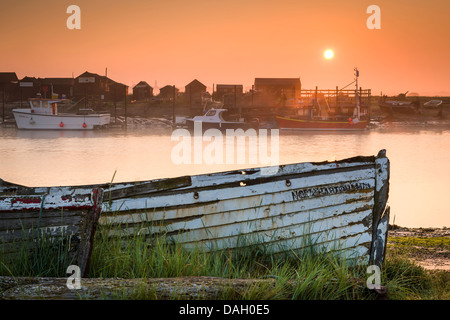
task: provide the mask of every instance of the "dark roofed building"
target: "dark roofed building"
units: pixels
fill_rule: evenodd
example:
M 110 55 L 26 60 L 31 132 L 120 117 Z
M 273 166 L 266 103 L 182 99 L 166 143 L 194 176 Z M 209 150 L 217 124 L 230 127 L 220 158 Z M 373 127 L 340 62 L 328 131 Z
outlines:
M 220 100 L 222 100 L 224 95 L 234 95 L 241 96 L 243 93 L 243 85 L 225 84 L 217 84 L 216 86 L 215 99 Z
M 42 97 L 53 98 L 72 98 L 74 94 L 74 90 L 75 78 L 39 78 L 38 80 L 41 86 L 41 93 Z
M 172 85 L 167 85 L 161 88 L 160 87 L 159 97 L 161 101 L 172 101 L 174 94 L 174 86 Z M 176 97 L 180 89 L 175 88 L 175 95 Z
M 92 73 L 86 71 L 82 74 L 75 78 L 74 89 L 74 97 L 79 98 L 88 97 L 95 100 L 118 101 L 123 100 L 128 93 L 128 88 L 125 84 L 119 83 L 107 77 Z
M 18 80 L 18 78 L 15 72 L 0 72 L 0 88 L 2 97 L 5 101 L 5 102 L 17 100 L 19 99 Z
M 1 84 L 6 83 L 18 82 L 18 78 L 15 72 L 0 72 L 0 82 Z
M 73 93 L 75 80 L 72 78 L 38 78 L 26 76 L 20 80 L 19 84 L 19 88 L 21 99 L 35 98 L 39 93 L 42 98 L 58 98 L 60 99 L 65 98 L 69 99 L 73 97 Z
M 193 105 L 201 105 L 202 101 L 202 97 L 203 95 L 206 91 L 206 86 L 196 79 L 195 79 L 187 85 L 185 87 L 185 92 L 186 100 L 190 103 L 191 107 Z
M 153 95 L 153 89 L 148 83 L 144 81 L 140 81 L 137 85 L 133 87 L 133 99 L 136 100 L 144 100 L 149 99 L 154 96 Z
M 22 100 L 26 100 L 29 98 L 35 98 L 38 96 L 36 95 L 40 93 L 41 88 L 41 84 L 38 78 L 32 77 L 27 76 L 23 78 L 22 78 L 19 83 L 19 88 L 21 99 Z

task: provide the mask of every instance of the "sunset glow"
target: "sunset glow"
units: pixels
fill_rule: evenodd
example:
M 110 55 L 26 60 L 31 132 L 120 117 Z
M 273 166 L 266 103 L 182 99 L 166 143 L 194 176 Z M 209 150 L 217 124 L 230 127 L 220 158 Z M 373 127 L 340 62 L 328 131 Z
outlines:
M 332 59 L 334 55 L 334 52 L 331 50 L 326 50 L 324 53 L 324 57 L 327 59 Z
M 188 1 L 171 0 L 163 1 L 75 1 L 81 11 L 81 30 L 69 30 L 65 24 L 70 15 L 65 11 L 71 3 L 66 1 L 45 0 L 41 1 L 2 1 L 0 5 L 0 25 L 2 32 L 1 71 L 15 71 L 20 79 L 26 76 L 45 77 L 75 77 L 86 71 L 102 74 L 108 69 L 108 77 L 131 86 L 143 80 L 156 87 L 174 84 L 182 90 L 192 79 L 198 79 L 212 91 L 213 85 L 219 83 L 235 83 L 244 85 L 244 90 L 249 90 L 257 77 L 300 77 L 304 88 L 333 88 L 337 85 L 343 85 L 353 78 L 353 66 L 358 65 L 361 72 L 361 87 L 393 94 L 408 91 L 421 94 L 450 95 L 448 76 L 450 72 L 450 43 L 447 39 L 450 29 L 447 16 L 450 11 L 450 1 L 436 0 L 430 5 L 420 1 L 376 1 L 381 11 L 381 29 L 368 30 L 366 22 L 370 15 L 366 13 L 368 3 L 355 0 L 347 0 L 343 4 L 328 0 L 313 2 L 285 0 L 276 1 L 232 0 L 223 2 L 202 0 Z M 333 63 L 324 65 L 324 46 L 331 42 L 339 56 L 333 55 Z

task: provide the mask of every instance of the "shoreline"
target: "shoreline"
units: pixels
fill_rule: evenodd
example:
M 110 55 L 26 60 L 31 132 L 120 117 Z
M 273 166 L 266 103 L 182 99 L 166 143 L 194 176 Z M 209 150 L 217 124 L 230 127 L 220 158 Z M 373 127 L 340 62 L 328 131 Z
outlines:
M 413 228 L 401 227 L 394 225 L 389 225 L 389 228 L 387 240 L 388 244 L 387 249 L 387 255 L 392 254 L 405 254 L 409 260 L 414 262 L 426 269 L 432 271 L 443 271 L 450 272 L 450 228 L 445 227 L 439 228 Z

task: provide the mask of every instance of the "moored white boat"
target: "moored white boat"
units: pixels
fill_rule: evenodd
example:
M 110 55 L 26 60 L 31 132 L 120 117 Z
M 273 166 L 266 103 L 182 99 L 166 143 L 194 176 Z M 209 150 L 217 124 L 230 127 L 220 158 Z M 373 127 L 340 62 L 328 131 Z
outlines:
M 424 105 L 425 108 L 430 108 L 435 109 L 439 107 L 441 104 L 442 106 L 443 101 L 441 100 L 431 100 L 424 103 Z
M 212 108 L 207 111 L 204 115 L 200 116 L 196 116 L 185 120 L 186 125 L 188 129 L 193 130 L 195 123 L 201 123 L 202 130 L 212 129 L 212 128 L 221 130 L 232 129 L 243 129 L 245 130 L 251 128 L 258 129 L 258 122 L 231 121 L 224 119 L 224 114 L 229 110 L 225 109 L 218 109 Z
M 91 130 L 98 127 L 107 126 L 110 122 L 110 114 L 79 114 L 59 113 L 57 104 L 65 100 L 60 99 L 46 99 L 34 98 L 29 100 L 30 104 L 30 108 L 13 109 L 13 112 L 18 129 L 43 130 Z

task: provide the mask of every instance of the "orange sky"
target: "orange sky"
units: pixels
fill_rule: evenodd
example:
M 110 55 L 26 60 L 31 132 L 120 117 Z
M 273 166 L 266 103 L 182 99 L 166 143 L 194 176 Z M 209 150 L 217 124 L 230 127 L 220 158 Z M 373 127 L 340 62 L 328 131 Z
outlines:
M 86 71 L 103 74 L 108 67 L 108 76 L 117 81 L 132 86 L 143 80 L 154 86 L 156 80 L 158 87 L 173 83 L 183 90 L 185 85 L 195 78 L 211 88 L 216 83 L 243 84 L 245 89 L 252 85 L 255 77 L 300 77 L 304 88 L 333 88 L 346 85 L 353 80 L 353 69 L 356 65 L 360 71 L 360 85 L 364 88 L 371 88 L 374 94 L 384 93 L 417 92 L 422 95 L 450 95 L 450 0 L 386 0 L 382 1 L 350 0 L 341 1 L 329 0 L 304 1 L 300 0 L 167 0 L 156 1 L 142 0 L 69 0 L 2 0 L 0 4 L 0 71 L 15 71 L 20 79 L 25 76 L 48 77 L 70 77 Z M 367 8 L 371 3 L 381 7 L 381 30 L 370 30 L 366 28 Z M 67 30 L 67 6 L 75 4 L 81 8 L 81 30 Z M 330 60 L 324 59 L 323 52 L 330 47 L 336 55 Z

